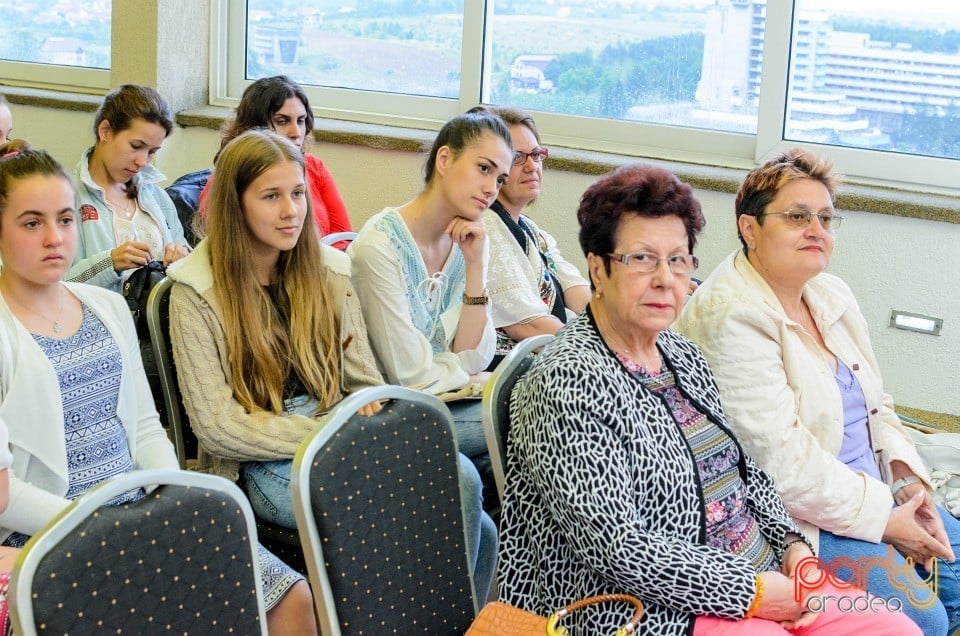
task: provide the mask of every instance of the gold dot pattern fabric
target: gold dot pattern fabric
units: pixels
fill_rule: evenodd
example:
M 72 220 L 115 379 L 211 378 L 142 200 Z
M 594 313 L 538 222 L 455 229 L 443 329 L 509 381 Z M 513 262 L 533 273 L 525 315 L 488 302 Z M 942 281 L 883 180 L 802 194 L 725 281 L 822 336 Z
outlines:
M 317 453 L 311 468 L 310 484 L 313 511 L 343 633 L 354 635 L 396 633 L 403 634 L 462 635 L 474 617 L 470 578 L 465 551 L 458 476 L 458 456 L 452 431 L 439 410 L 412 402 L 392 400 L 375 416 L 355 416 Z
M 166 485 L 135 503 L 98 509 L 50 551 L 41 561 L 31 587 L 37 631 L 41 634 L 260 634 L 254 567 L 246 522 L 241 510 L 229 495 L 200 488 Z

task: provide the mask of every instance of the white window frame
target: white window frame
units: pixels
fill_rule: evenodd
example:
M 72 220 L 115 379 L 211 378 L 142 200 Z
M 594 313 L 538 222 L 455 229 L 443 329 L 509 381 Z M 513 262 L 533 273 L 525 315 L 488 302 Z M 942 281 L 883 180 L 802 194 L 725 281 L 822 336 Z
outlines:
M 766 27 L 757 134 L 748 134 L 538 112 L 534 113 L 545 144 L 631 156 L 743 169 L 747 169 L 790 147 L 801 146 L 834 159 L 848 181 L 956 195 L 960 160 L 945 159 L 783 140 L 787 87 L 795 2 L 776 0 L 766 4 Z M 491 47 L 484 34 L 496 0 L 464 0 L 460 99 L 422 97 L 361 90 L 305 86 L 317 117 L 435 130 L 450 118 L 482 102 L 481 88 L 486 71 L 482 62 Z M 210 96 L 212 104 L 235 107 L 244 88 L 251 82 L 244 80 L 246 2 L 235 0 L 212 0 Z
M 110 73 L 109 69 L 99 69 L 71 66 L 0 60 L 0 76 L 8 83 L 19 86 L 91 93 L 104 93 L 109 87 Z
M 960 181 L 960 160 L 854 148 L 784 140 L 783 135 L 787 98 L 788 74 L 794 13 L 794 2 L 768 2 L 766 12 L 765 39 L 759 115 L 755 160 L 758 164 L 789 148 L 800 146 L 833 159 L 846 181 L 862 184 L 956 195 Z

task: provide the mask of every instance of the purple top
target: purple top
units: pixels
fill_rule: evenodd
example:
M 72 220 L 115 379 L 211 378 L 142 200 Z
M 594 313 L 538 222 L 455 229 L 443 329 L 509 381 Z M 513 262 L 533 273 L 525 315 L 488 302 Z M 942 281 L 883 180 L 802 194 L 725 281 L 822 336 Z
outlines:
M 838 458 L 852 470 L 881 480 L 880 470 L 871 446 L 867 424 L 868 415 L 865 399 L 859 382 L 845 363 L 838 358 L 838 368 L 834 375 L 840 391 L 844 414 L 844 430 L 842 443 Z

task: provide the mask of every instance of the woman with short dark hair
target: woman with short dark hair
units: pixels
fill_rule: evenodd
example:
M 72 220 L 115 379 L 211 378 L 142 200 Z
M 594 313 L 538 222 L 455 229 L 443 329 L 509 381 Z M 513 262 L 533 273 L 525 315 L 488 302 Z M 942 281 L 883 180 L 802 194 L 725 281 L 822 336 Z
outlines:
M 484 214 L 491 255 L 488 283 L 491 298 L 493 323 L 497 330 L 497 346 L 495 363 L 512 349 L 516 342 L 538 334 L 553 334 L 584 308 L 590 297 L 589 283 L 573 265 L 563 258 L 553 237 L 539 227 L 527 213 L 529 208 L 540 196 L 544 164 L 550 152 L 541 143 L 536 124 L 531 115 L 523 110 L 507 107 L 490 107 L 490 111 L 500 116 L 509 127 L 514 148 L 513 162 L 508 176 L 496 200 Z
M 825 593 L 862 599 L 863 592 L 810 583 L 808 590 L 797 583 L 819 580 L 811 549 L 784 508 L 770 478 L 752 463 L 728 428 L 710 369 L 694 344 L 669 329 L 686 299 L 691 276 L 699 264 L 692 251 L 705 221 L 691 188 L 664 169 L 632 164 L 603 177 L 583 194 L 578 212 L 580 235 L 594 293 L 586 309 L 555 336 L 516 385 L 512 395 L 500 566 L 501 600 L 544 615 L 577 599 L 603 593 L 627 593 L 642 599 L 646 609 L 639 632 L 656 636 L 774 634 L 879 634 L 918 633 L 907 618 L 889 611 L 846 615 L 835 606 L 819 614 L 809 602 Z M 578 634 L 609 634 L 629 616 L 612 607 L 589 614 L 573 614 Z

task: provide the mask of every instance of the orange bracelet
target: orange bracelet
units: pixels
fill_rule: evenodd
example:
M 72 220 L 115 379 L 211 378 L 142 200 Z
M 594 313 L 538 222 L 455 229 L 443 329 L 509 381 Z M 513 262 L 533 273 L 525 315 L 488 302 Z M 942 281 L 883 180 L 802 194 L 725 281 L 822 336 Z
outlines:
M 762 600 L 764 591 L 763 582 L 759 575 L 755 575 L 756 589 L 756 593 L 752 602 L 744 616 L 744 619 L 749 619 L 753 617 L 758 610 Z

